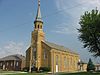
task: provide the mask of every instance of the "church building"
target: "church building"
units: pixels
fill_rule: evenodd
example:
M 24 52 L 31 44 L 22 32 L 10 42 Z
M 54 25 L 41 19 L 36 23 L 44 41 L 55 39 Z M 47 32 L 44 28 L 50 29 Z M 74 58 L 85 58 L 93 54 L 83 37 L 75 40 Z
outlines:
M 42 67 L 49 67 L 51 70 L 51 72 L 73 72 L 78 70 L 78 66 L 79 54 L 78 54 L 63 46 L 52 43 L 45 40 L 45 33 L 43 31 L 43 21 L 41 16 L 40 5 L 40 0 L 38 0 L 38 8 L 36 18 L 34 22 L 34 29 L 31 34 L 31 43 L 30 47 L 26 50 L 26 67 L 29 67 L 29 71 L 31 71 L 31 67 L 34 66 L 38 68 L 38 69 Z

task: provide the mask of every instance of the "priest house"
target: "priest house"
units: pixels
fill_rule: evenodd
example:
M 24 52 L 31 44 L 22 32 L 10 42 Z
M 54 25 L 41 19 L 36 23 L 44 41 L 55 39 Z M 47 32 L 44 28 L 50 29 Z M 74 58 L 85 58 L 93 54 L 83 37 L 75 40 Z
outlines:
M 43 31 L 43 21 L 41 16 L 40 5 L 40 0 L 38 0 L 38 8 L 36 18 L 34 22 L 34 29 L 31 34 L 31 43 L 30 47 L 26 50 L 26 67 L 29 67 L 29 71 L 31 71 L 31 67 L 33 67 L 33 66 L 37 68 L 38 70 L 42 67 L 49 67 L 51 72 L 73 72 L 78 70 L 78 66 L 79 54 L 78 54 L 63 46 L 52 43 L 45 40 L 45 33 Z

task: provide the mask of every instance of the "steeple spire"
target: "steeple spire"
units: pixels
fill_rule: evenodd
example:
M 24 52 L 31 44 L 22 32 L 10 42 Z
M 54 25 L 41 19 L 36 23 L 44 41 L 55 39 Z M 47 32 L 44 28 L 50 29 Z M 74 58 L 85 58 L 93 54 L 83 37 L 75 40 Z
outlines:
M 42 20 L 40 8 L 40 0 L 38 0 L 38 8 L 36 17 L 35 22 L 37 21 L 44 22 Z

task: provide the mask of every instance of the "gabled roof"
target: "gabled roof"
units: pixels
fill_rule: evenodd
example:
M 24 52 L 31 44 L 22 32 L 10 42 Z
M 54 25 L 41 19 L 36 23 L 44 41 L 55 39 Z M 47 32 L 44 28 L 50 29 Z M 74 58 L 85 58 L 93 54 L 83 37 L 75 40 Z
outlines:
M 50 47 L 58 50 L 65 51 L 79 55 L 79 54 L 71 50 L 70 49 L 60 45 L 57 45 L 57 44 L 46 41 L 42 41 Z
M 15 55 L 11 55 L 1 58 L 0 61 L 4 61 L 11 60 L 25 60 L 25 57 L 21 55 L 17 54 Z

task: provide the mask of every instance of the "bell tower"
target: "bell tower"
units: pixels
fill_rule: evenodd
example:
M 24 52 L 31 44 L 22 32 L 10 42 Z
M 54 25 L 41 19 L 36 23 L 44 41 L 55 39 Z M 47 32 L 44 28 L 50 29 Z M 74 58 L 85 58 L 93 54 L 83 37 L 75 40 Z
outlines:
M 32 32 L 31 36 L 32 34 L 31 41 L 31 50 L 32 54 L 31 52 L 32 56 L 31 58 L 32 60 L 31 65 L 33 65 L 39 69 L 41 67 L 42 57 L 41 59 L 42 55 L 42 44 L 41 44 L 44 39 L 44 35 L 45 35 L 43 31 L 43 21 L 41 16 L 40 5 L 40 0 L 38 0 L 38 8 L 36 17 L 34 23 L 34 31 L 32 31 Z
M 42 30 L 43 28 L 43 21 L 41 16 L 40 5 L 40 0 L 38 0 L 38 8 L 36 18 L 34 22 L 34 30 Z

